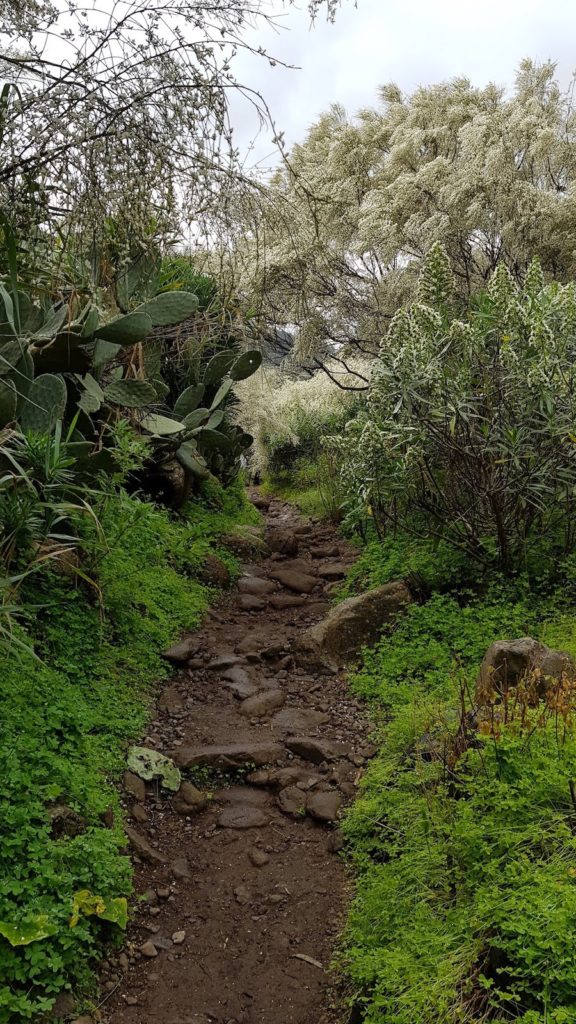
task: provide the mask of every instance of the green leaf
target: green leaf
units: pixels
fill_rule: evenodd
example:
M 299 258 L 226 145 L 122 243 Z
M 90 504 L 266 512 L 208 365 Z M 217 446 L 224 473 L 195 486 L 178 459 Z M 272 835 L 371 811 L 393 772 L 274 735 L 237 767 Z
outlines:
M 234 351 L 226 350 L 215 354 L 206 366 L 204 373 L 204 380 L 205 384 L 210 385 L 217 384 L 226 376 L 236 359 L 236 354 Z
M 73 899 L 72 913 L 69 922 L 70 929 L 76 927 L 79 922 L 81 915 L 87 916 L 96 916 L 117 925 L 122 929 L 126 928 L 128 915 L 127 900 L 123 897 L 108 899 L 94 894 L 89 890 L 81 890 L 74 894 Z
M 176 792 L 180 787 L 182 779 L 180 771 L 171 759 L 152 749 L 145 747 L 135 746 L 129 749 L 127 760 L 127 767 L 135 774 L 147 781 L 160 779 L 162 786 L 171 791 Z
M 34 917 L 25 922 L 21 922 L 17 925 L 6 922 L 0 922 L 0 934 L 14 947 L 23 946 L 28 945 L 33 942 L 40 941 L 56 934 L 58 930 L 57 925 L 49 920 L 48 915 L 42 914 Z

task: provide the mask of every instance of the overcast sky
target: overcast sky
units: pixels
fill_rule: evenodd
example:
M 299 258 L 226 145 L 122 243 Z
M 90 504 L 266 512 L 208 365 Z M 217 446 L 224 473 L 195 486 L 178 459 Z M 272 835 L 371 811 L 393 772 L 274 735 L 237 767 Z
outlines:
M 299 70 L 287 70 L 243 53 L 237 58 L 236 73 L 243 82 L 263 93 L 289 145 L 302 139 L 308 126 L 333 102 L 341 102 L 350 113 L 375 102 L 377 86 L 394 80 L 404 91 L 464 74 L 479 86 L 491 81 L 511 86 L 515 69 L 524 56 L 558 61 L 560 79 L 566 83 L 576 67 L 576 0 L 484 0 L 472 3 L 461 0 L 357 0 L 357 10 L 351 0 L 345 0 L 334 26 L 320 19 L 311 30 L 304 0 L 298 0 L 301 9 L 285 9 L 281 0 L 270 0 L 270 6 L 278 15 L 279 32 L 264 28 L 250 34 L 250 41 L 265 48 L 288 64 L 298 65 Z M 257 120 L 246 104 L 235 102 L 233 114 L 237 141 L 244 153 L 258 130 Z M 251 157 L 265 167 L 276 163 L 267 134 L 259 136 Z

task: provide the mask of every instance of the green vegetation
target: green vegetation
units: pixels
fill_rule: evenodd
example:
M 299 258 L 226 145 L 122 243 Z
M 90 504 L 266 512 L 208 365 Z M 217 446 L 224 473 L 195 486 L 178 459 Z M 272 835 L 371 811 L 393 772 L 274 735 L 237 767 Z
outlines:
M 537 580 L 494 578 L 479 595 L 460 587 L 413 606 L 396 628 L 365 656 L 350 685 L 371 703 L 379 751 L 363 779 L 360 798 L 348 816 L 344 829 L 357 875 L 356 892 L 345 936 L 342 965 L 354 985 L 365 1024 L 394 1020 L 395 1024 L 449 1024 L 484 1021 L 547 1024 L 574 1021 L 576 1013 L 576 970 L 574 966 L 576 871 L 573 782 L 576 763 L 573 717 L 576 704 L 573 684 L 550 704 L 521 709 L 522 697 L 504 725 L 495 706 L 497 727 L 482 728 L 474 695 L 474 684 L 482 657 L 492 641 L 530 635 L 576 656 L 576 617 L 573 605 L 574 564 L 568 559 L 563 566 L 545 566 Z M 437 573 L 428 544 L 405 540 L 367 547 L 354 571 L 356 585 L 383 581 L 418 569 L 429 582 L 446 586 L 450 558 L 440 559 Z M 461 581 L 462 566 L 454 560 L 454 580 Z
M 65 565 L 44 567 L 25 580 L 20 591 L 18 638 L 37 654 L 5 648 L 1 655 L 0 768 L 3 780 L 3 812 L 0 827 L 0 927 L 36 928 L 44 922 L 49 937 L 23 946 L 0 940 L 0 1023 L 34 1020 L 50 1008 L 57 993 L 67 988 L 89 987 L 89 968 L 102 940 L 114 939 L 117 926 L 81 912 L 77 925 L 70 927 L 74 894 L 86 890 L 109 901 L 131 894 L 131 871 L 125 848 L 115 782 L 124 766 L 126 742 L 143 734 L 153 683 L 169 674 L 159 652 L 182 631 L 197 626 L 214 593 L 196 578 L 208 551 L 216 552 L 234 573 L 237 569 L 234 558 L 217 544 L 220 536 L 242 523 L 254 523 L 257 518 L 238 483 L 226 491 L 209 483 L 179 518 L 123 492 L 102 496 L 96 508 L 104 542 L 95 527 L 85 531 L 84 545 L 93 544 L 92 579 L 96 587 L 65 573 Z M 61 832 L 56 808 L 66 808 Z

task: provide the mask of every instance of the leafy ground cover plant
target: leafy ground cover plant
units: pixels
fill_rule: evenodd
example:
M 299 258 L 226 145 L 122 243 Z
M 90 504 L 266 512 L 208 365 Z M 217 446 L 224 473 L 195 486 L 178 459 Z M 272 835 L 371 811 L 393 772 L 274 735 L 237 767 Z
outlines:
M 358 1017 L 369 1024 L 385 1020 L 400 1024 L 510 1024 L 566 1024 L 576 1016 L 576 972 L 573 955 L 576 899 L 573 780 L 576 768 L 575 697 L 572 689 L 502 720 L 497 707 L 493 711 L 497 728 L 482 729 L 473 717 L 475 676 L 487 647 L 495 640 L 530 635 L 576 655 L 574 612 L 570 590 L 573 568 L 569 560 L 556 570 L 556 592 L 544 570 L 539 579 L 493 580 L 474 593 L 459 587 L 413 606 L 396 628 L 365 656 L 352 687 L 372 703 L 379 752 L 364 777 L 360 798 L 349 814 L 344 828 L 357 874 L 357 885 L 342 952 L 342 963 L 355 988 Z M 375 544 L 364 557 L 364 575 L 372 552 L 374 578 L 391 566 L 402 576 L 410 565 L 430 565 L 430 549 L 406 542 L 389 544 L 374 558 Z M 453 577 L 460 579 L 460 568 L 456 562 Z
M 72 987 L 89 989 L 89 967 L 103 940 L 112 941 L 123 921 L 122 902 L 131 892 L 130 870 L 114 782 L 124 766 L 126 740 L 141 735 L 152 693 L 151 683 L 168 672 L 158 653 L 180 632 L 197 624 L 212 595 L 196 576 L 208 551 L 216 551 L 234 573 L 238 569 L 232 556 L 218 547 L 218 537 L 241 523 L 254 522 L 255 512 L 246 502 L 239 484 L 226 491 L 211 483 L 202 496 L 187 507 L 186 514 L 176 519 L 163 510 L 123 492 L 101 496 L 97 509 L 103 537 L 94 537 L 92 568 L 102 600 L 96 601 L 93 588 L 60 572 L 50 563 L 21 584 L 18 634 L 30 650 L 3 649 L 0 653 L 2 684 L 0 724 L 0 769 L 3 780 L 3 809 L 0 824 L 0 1023 L 36 1020 L 49 1011 L 57 994 Z M 89 559 L 91 536 L 86 526 L 82 540 Z

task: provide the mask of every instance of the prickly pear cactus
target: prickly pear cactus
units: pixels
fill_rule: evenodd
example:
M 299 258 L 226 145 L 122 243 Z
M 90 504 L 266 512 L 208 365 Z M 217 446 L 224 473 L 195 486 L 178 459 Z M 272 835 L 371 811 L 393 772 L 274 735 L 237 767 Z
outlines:
M 33 380 L 20 416 L 21 427 L 25 432 L 41 434 L 51 432 L 56 422 L 63 419 L 67 399 L 66 385 L 62 377 L 52 374 L 43 374 Z
M 147 381 L 135 379 L 113 381 L 104 390 L 104 397 L 107 402 L 129 408 L 144 408 L 157 401 L 157 393 L 153 384 Z

